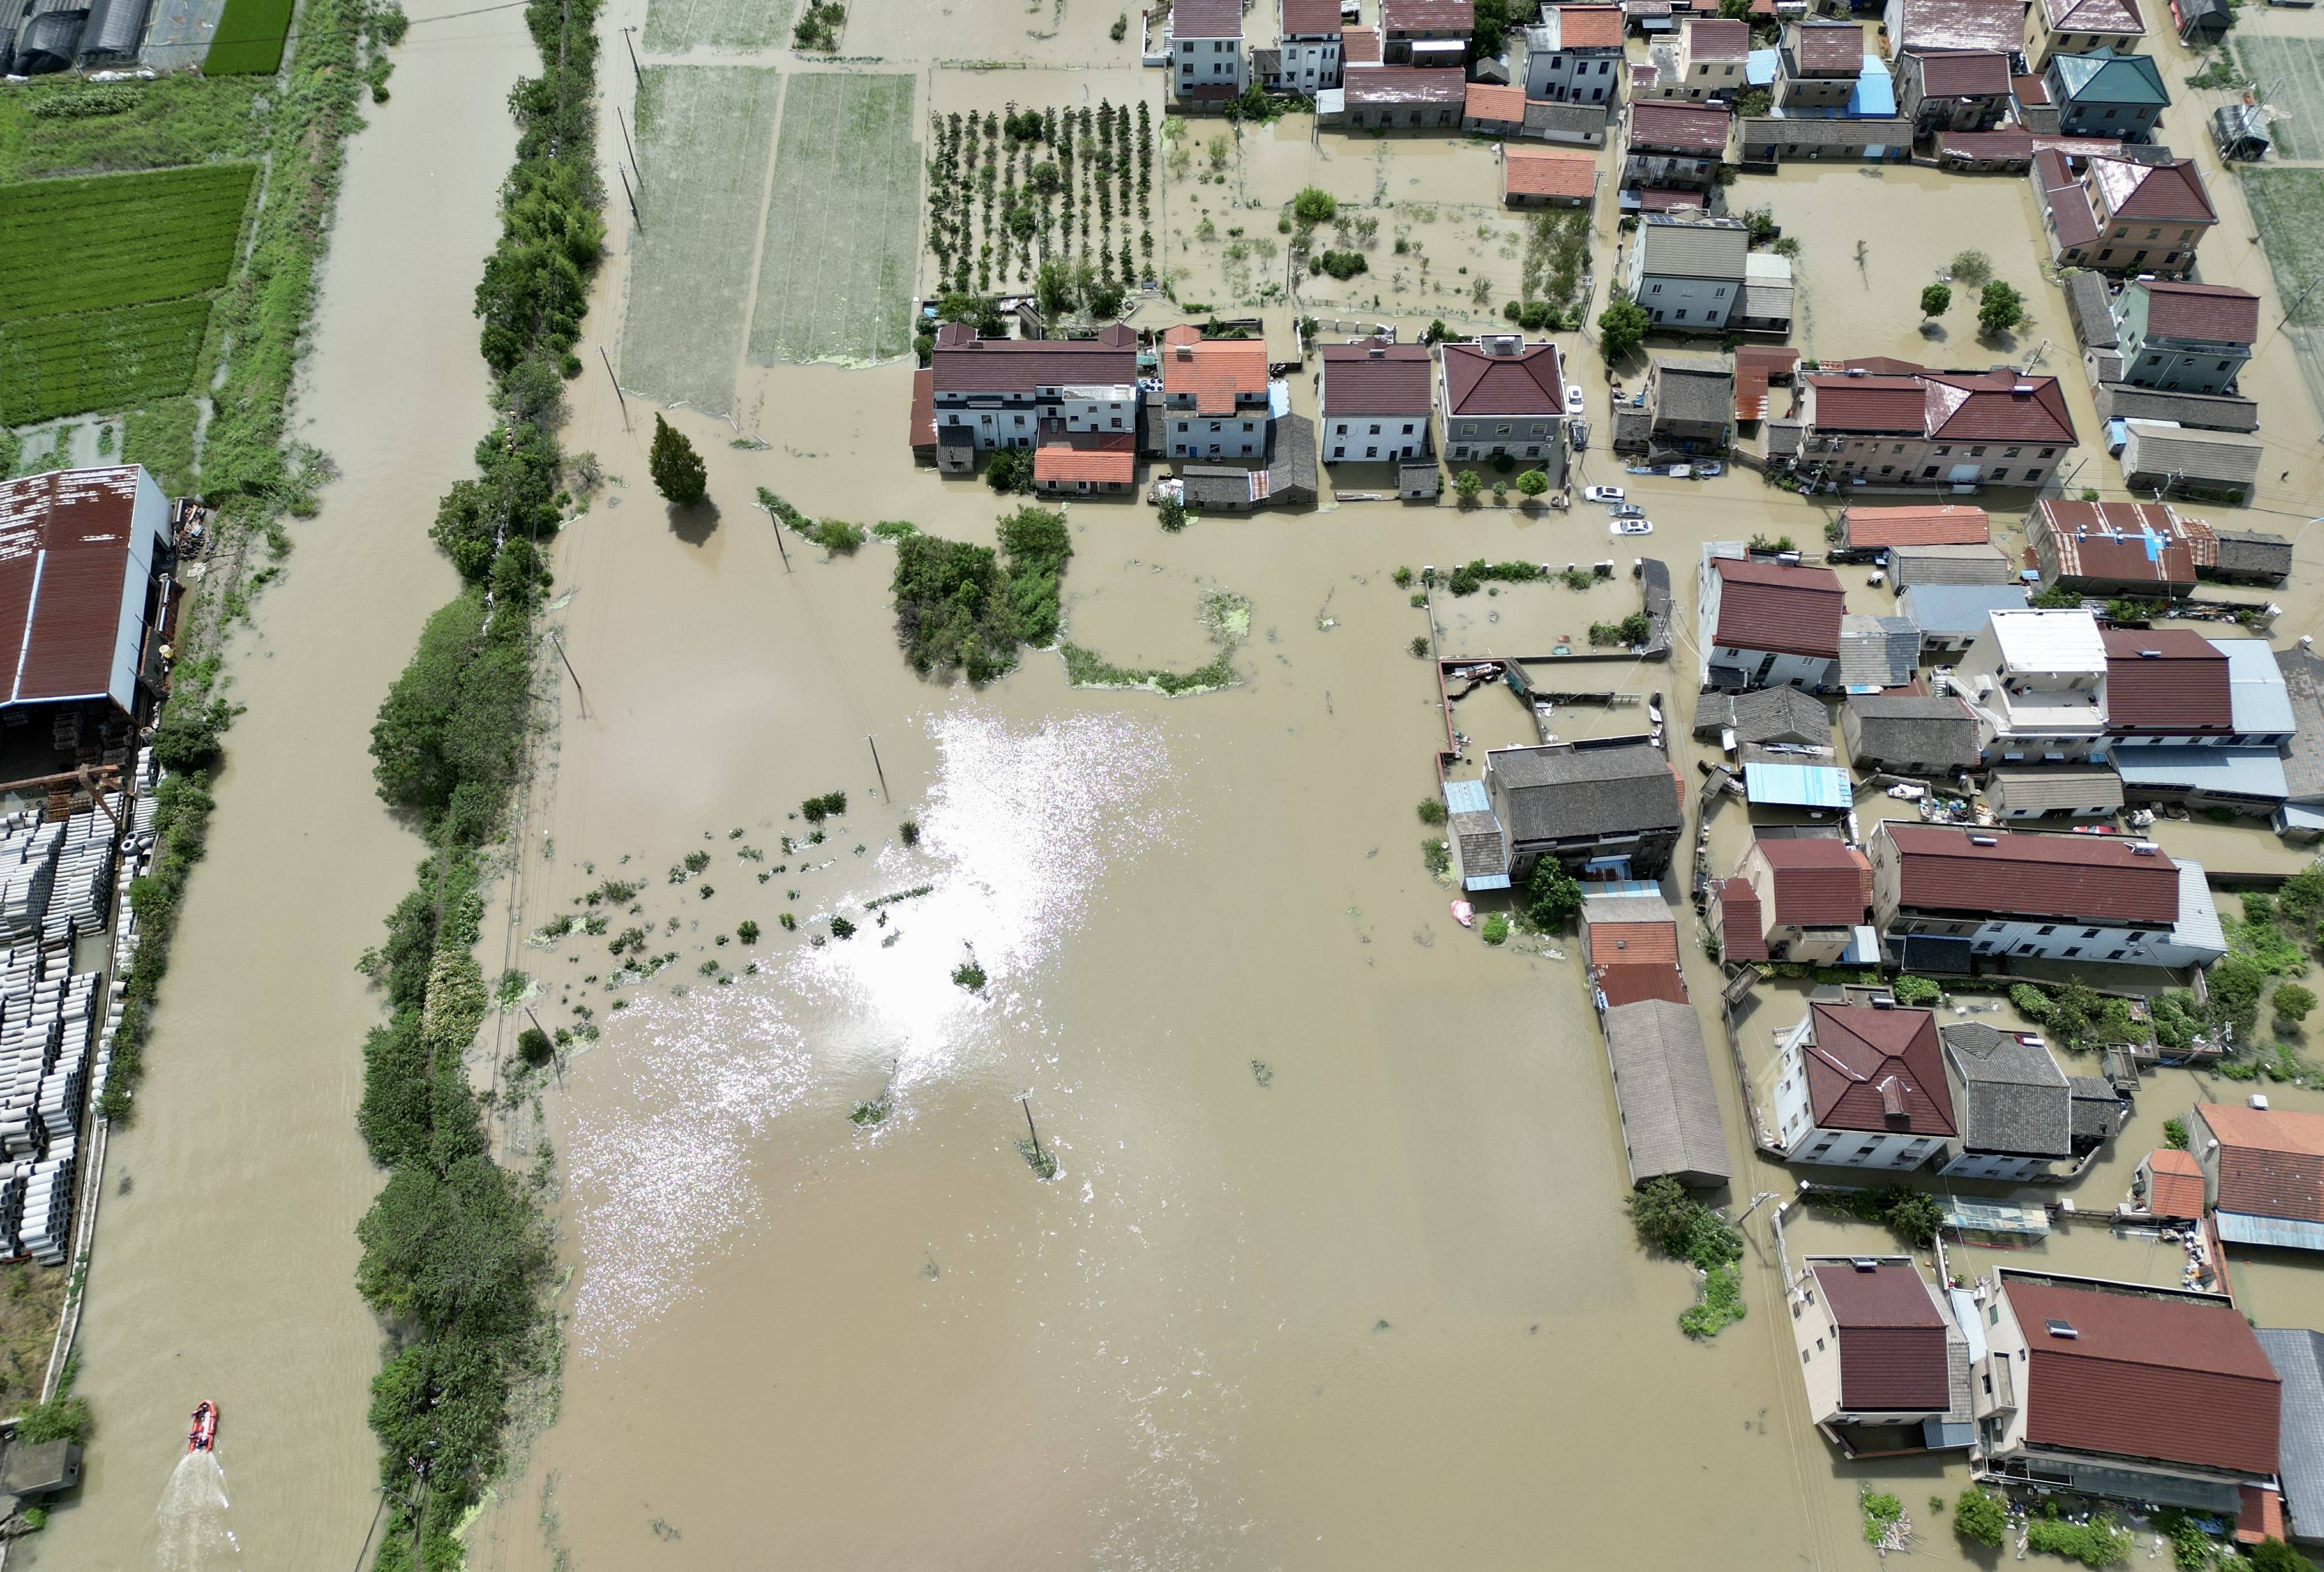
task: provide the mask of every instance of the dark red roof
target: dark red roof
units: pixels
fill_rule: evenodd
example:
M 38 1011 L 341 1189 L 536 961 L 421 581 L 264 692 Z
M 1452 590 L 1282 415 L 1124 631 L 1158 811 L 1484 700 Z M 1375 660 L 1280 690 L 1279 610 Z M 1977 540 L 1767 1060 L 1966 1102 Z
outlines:
M 1844 596 L 1838 577 L 1831 570 L 1717 557 L 1711 565 L 1722 582 L 1715 642 L 1728 648 L 1837 658 Z
M 1749 52 L 1749 25 L 1740 19 L 1693 16 L 1686 19 L 1683 41 L 1691 61 L 1743 61 Z
M 1854 1412 L 1944 1411 L 1950 1404 L 1950 1387 L 1944 1319 L 1936 1308 L 1924 1280 L 1909 1262 L 1885 1261 L 1865 1268 L 1845 1262 L 1820 1261 L 1812 1267 L 1816 1283 L 1838 1328 L 1842 1410 Z
M 2090 159 L 2087 172 L 2103 198 L 2107 211 L 2117 218 L 2139 218 L 2202 224 L 2215 223 L 2217 217 L 2192 162 L 2182 160 L 2150 164 L 2133 160 L 2100 156 Z
M 2038 75 L 2014 76 L 2011 80 L 2012 94 L 2022 106 L 2047 106 L 2051 103 L 2045 81 Z
M 2061 246 L 2086 244 L 2096 240 L 2100 230 L 2088 194 L 2071 172 L 2063 155 L 2053 147 L 2037 146 L 2033 154 L 2031 177 Z
M 2253 1109 L 2241 1105 L 2198 1105 L 2198 1114 L 2220 1145 L 2216 1206 L 2219 1210 L 2291 1220 L 2324 1222 L 2324 1115 L 2285 1109 Z
M 1722 959 L 1730 961 L 1767 961 L 1771 956 L 1765 941 L 1761 908 L 1756 894 L 1747 878 L 1732 878 L 1720 881 L 1720 929 Z
M 1321 351 L 1323 368 L 1321 418 L 1327 419 L 1347 417 L 1426 413 L 1432 407 L 1433 363 L 1426 346 L 1375 341 L 1349 345 L 1325 345 Z
M 2249 345 L 2255 341 L 2258 330 L 2258 297 L 2247 291 L 2228 286 L 2183 283 L 2155 279 L 2140 282 L 2149 299 L 2147 326 L 2148 334 Z
M 1561 356 L 1554 343 L 1526 345 L 1517 354 L 1492 354 L 1474 344 L 1447 343 L 1442 346 L 1447 407 L 1454 416 L 1563 417 L 1565 409 Z
M 1926 435 L 1932 439 L 1950 442 L 2072 445 L 2075 432 L 2058 378 L 2021 373 L 2005 369 L 1979 373 L 1930 372 L 1923 379 L 1927 386 Z
M 1030 393 L 1044 386 L 1130 384 L 1136 381 L 1135 337 L 1130 329 L 1116 323 L 1092 340 L 980 340 L 962 324 L 948 324 L 939 332 L 932 360 L 936 394 Z
M 1242 0 L 1175 0 L 1169 13 L 1172 36 L 1178 38 L 1239 38 L 1242 36 Z
M 1803 1051 L 1813 1123 L 1821 1128 L 1949 1136 L 1957 1134 L 1950 1092 L 1944 1079 L 1933 1013 L 1924 1009 L 1878 1009 L 1862 1006 L 1833 1006 L 1811 1004 L 1813 1042 Z
M 2232 731 L 2231 690 L 2227 656 L 2201 636 L 2185 629 L 2131 630 L 2108 628 L 2101 631 L 2107 657 L 2106 707 L 2110 730 L 2181 734 Z
M 2178 867 L 2167 855 L 2134 853 L 2131 843 L 2118 837 L 1977 832 L 1977 838 L 1995 844 L 1978 845 L 1969 830 L 1955 826 L 1921 825 L 1890 821 L 1881 828 L 1899 852 L 1899 902 L 1907 908 L 2015 916 L 2063 917 L 2166 926 L 2175 923 L 2179 909 Z
M 1387 33 L 1452 32 L 1465 35 L 1474 31 L 1473 0 L 1382 0 L 1380 15 L 1382 27 Z
M 1794 32 L 1794 57 L 1801 71 L 1805 74 L 1853 76 L 1860 74 L 1865 52 L 1862 26 L 1852 23 L 1802 23 Z
M 1669 150 L 1684 152 L 1723 154 L 1729 139 L 1729 115 L 1726 107 L 1710 108 L 1674 102 L 1636 100 L 1630 105 L 1628 141 L 1631 147 Z
M 1926 51 L 1918 54 L 1923 94 L 1932 97 L 2005 97 L 2011 91 L 2008 58 L 1994 51 L 1982 50 Z
M 911 437 L 910 446 L 915 449 L 934 448 L 936 443 L 936 429 L 934 410 L 934 373 L 932 368 L 918 368 L 914 372 L 909 418 Z
M 1678 967 L 1671 962 L 1636 961 L 1625 960 L 1593 967 L 1592 975 L 1609 1008 L 1646 999 L 1660 999 L 1685 1005 L 1689 998 Z
M 1818 431 L 1921 435 L 1924 430 L 1927 400 L 1922 382 L 1914 376 L 1810 373 L 1805 380 L 1812 391 L 1812 424 Z
M 1281 0 L 1281 32 L 1284 37 L 1337 35 L 1342 32 L 1343 21 L 1337 0 Z
M 148 564 L 154 541 L 137 542 L 134 518 L 142 471 L 134 465 L 51 472 L 0 484 L 0 634 L 14 648 L 0 648 L 0 704 L 95 697 L 109 693 L 125 630 L 139 640 L 145 584 L 130 583 L 142 556 Z M 114 697 L 127 703 L 133 695 L 121 692 Z
M 1772 870 L 1775 924 L 1786 926 L 1814 927 L 1852 926 L 1865 923 L 1865 909 L 1871 900 L 1871 870 L 1863 853 L 1841 841 L 1824 838 L 1776 838 L 1754 842 Z
M 2029 1345 L 2024 1394 L 2027 1440 L 2033 1444 L 2265 1475 L 2278 1467 L 2281 1382 L 2243 1316 L 2227 1301 L 2104 1291 L 2030 1280 L 2004 1271 L 2003 1291 Z M 2070 1336 L 2051 1329 L 2052 1320 L 2072 1329 Z

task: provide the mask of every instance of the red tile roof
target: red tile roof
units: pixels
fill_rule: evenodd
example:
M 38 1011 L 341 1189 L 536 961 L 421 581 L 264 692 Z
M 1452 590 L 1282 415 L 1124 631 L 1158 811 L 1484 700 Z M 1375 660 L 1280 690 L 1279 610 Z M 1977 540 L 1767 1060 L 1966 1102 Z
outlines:
M 1923 384 L 1915 377 L 1812 373 L 1805 379 L 1812 392 L 1812 426 L 1821 431 L 1921 435 L 1924 429 L 1927 399 Z
M 1673 102 L 1641 100 L 1630 104 L 1628 142 L 1632 147 L 1666 149 L 1684 152 L 1722 154 L 1728 144 L 1730 116 L 1725 106 L 1711 108 Z
M 1924 51 L 1918 56 L 1924 96 L 1934 97 L 2002 97 L 2010 93 L 2009 61 L 2004 55 L 1991 50 L 1948 50 Z
M 1771 377 L 1792 375 L 1800 354 L 1794 346 L 1742 345 L 1735 353 L 1736 382 L 1736 418 L 1738 422 L 1758 420 L 1764 417 Z
M 918 368 L 914 371 L 909 418 L 911 438 L 910 445 L 914 449 L 933 448 L 936 443 L 936 428 L 934 409 L 934 372 L 932 368 Z
M 1711 565 L 1722 583 L 1715 641 L 1728 648 L 1837 658 L 1844 596 L 1837 575 L 1831 570 L 1717 557 Z
M 1524 87 L 1472 82 L 1467 85 L 1463 114 L 1464 118 L 1521 126 L 1525 116 L 1526 99 Z
M 1811 1004 L 1813 1042 L 1803 1053 L 1813 1122 L 1821 1128 L 1947 1136 L 1957 1135 L 1950 1091 L 1944 1080 L 1933 1014 L 1926 1009 L 1876 1009 L 1869 1007 Z
M 1757 895 L 1747 878 L 1732 878 L 1720 882 L 1721 958 L 1728 961 L 1766 961 L 1771 956 L 1765 941 L 1761 909 Z
M 1286 37 L 1342 34 L 1344 23 L 1337 0 L 1281 0 L 1281 35 Z
M 1593 981 L 1604 995 L 1608 1008 L 1647 999 L 1660 999 L 1682 1005 L 1689 1002 L 1683 979 L 1675 965 L 1623 961 L 1593 968 Z
M 2205 1209 L 2202 1169 L 2190 1152 L 2168 1148 L 2153 1150 L 2147 1162 L 2152 1173 L 2146 1209 L 2156 1217 L 2192 1221 L 2201 1218 Z
M 1382 29 L 1388 33 L 1452 32 L 1465 35 L 1474 31 L 1473 0 L 1382 0 L 1380 14 Z
M 1646 213 L 1668 213 L 1692 209 L 1702 209 L 1706 204 L 1705 193 L 1698 191 L 1663 188 L 1647 188 L 1638 190 L 1641 210 Z
M 1381 57 L 1381 44 L 1379 32 L 1376 27 L 1352 27 L 1345 30 L 1342 36 L 1342 55 L 1343 66 L 1378 66 Z
M 1323 419 L 1360 416 L 1424 414 L 1432 409 L 1433 364 L 1426 345 L 1372 341 L 1349 345 L 1326 345 L 1322 347 L 1323 377 L 1320 407 Z
M 1239 397 L 1264 399 L 1268 391 L 1268 373 L 1267 348 L 1263 339 L 1203 339 L 1199 329 L 1192 329 L 1192 342 L 1177 337 L 1181 330 L 1175 328 L 1160 352 L 1165 394 L 1170 397 L 1193 396 L 1198 414 L 1208 416 L 1231 415 L 1236 409 Z
M 1241 0 L 1175 0 L 1169 14 L 1170 31 L 1175 38 L 1241 38 L 1243 14 Z
M 1591 964 L 1650 963 L 1675 966 L 1679 963 L 1675 923 L 1665 921 L 1591 923 L 1589 928 Z
M 1744 61 L 1749 51 L 1749 27 L 1743 20 L 1694 16 L 1687 19 L 1684 25 L 1684 43 L 1690 61 Z
M 1973 506 L 1953 504 L 1897 507 L 1853 507 L 1843 510 L 1848 546 L 1874 548 L 1937 545 L 1984 545 L 1990 541 L 1989 519 L 1986 510 Z
M 2006 369 L 1980 373 L 1930 372 L 1925 377 L 1928 401 L 1926 435 L 1932 439 L 1951 442 L 1987 442 L 2071 445 L 2076 434 L 2057 378 L 2025 374 Z
M 2155 164 L 2101 156 L 2089 159 L 2086 174 L 2103 197 L 2107 210 L 2117 218 L 2138 218 L 2200 224 L 2216 223 L 2216 213 L 2202 188 L 2196 168 L 2189 160 Z
M 1896 36 L 1890 39 L 1891 53 L 1940 50 L 1986 49 L 2007 55 L 2023 52 L 2025 26 L 2023 0 L 1903 0 Z
M 2029 1353 L 2024 1393 L 2027 1439 L 2033 1444 L 2266 1475 L 2277 1469 L 2281 1383 L 2243 1316 L 2227 1301 L 2098 1290 L 2033 1281 L 2004 1270 L 2003 1291 L 2027 1341 Z M 2071 1328 L 2071 1337 L 2049 1330 L 2052 1319 Z
M 1899 852 L 1899 901 L 1904 907 L 2011 916 L 2070 917 L 2163 926 L 2176 923 L 2179 908 L 2178 867 L 2166 854 L 2136 854 L 2128 841 L 2116 837 L 1978 832 L 1977 838 L 1994 841 L 1994 845 L 1977 845 L 1968 829 L 1891 822 L 1881 827 Z
M 2259 298 L 2247 291 L 2228 286 L 2196 284 L 2154 280 L 2134 286 L 2144 289 L 2149 299 L 2147 333 L 2249 345 L 2257 339 Z
M 2201 636 L 2185 629 L 2130 630 L 2108 628 L 2101 631 L 2108 660 L 2105 700 L 2109 731 L 2177 733 L 2232 731 L 2231 693 L 2227 656 Z
M 1597 175 L 1596 161 L 1590 154 L 1510 147 L 1505 152 L 1505 196 L 1528 195 L 1587 200 L 1594 197 Z
M 2324 1222 L 2324 1115 L 2282 1109 L 2254 1109 L 2238 1105 L 2200 1104 L 2196 1110 L 2220 1145 L 2215 1207 L 2219 1210 L 2292 1220 Z
M 1853 926 L 1866 922 L 1865 910 L 1872 899 L 1871 867 L 1862 852 L 1839 841 L 1821 838 L 1757 840 L 1754 844 L 1772 869 L 1775 924 L 1786 926 L 1812 927 Z
M 2031 178 L 2061 245 L 2069 247 L 2094 243 L 2100 231 L 2088 195 L 2070 170 L 2062 154 L 2052 148 L 2037 147 L 2033 154 Z
M 2052 32 L 2143 34 L 2145 30 L 2135 0 L 2040 0 Z
M 2048 106 L 2050 102 L 2046 83 L 2039 75 L 2015 76 L 2011 79 L 2011 92 L 2022 106 Z
M 1084 446 L 1063 442 L 1046 445 L 1034 450 L 1036 483 L 1074 483 L 1084 482 L 1129 484 L 1133 479 L 1135 463 L 1134 438 L 1131 433 L 1102 433 L 1094 444 Z
M 1093 340 L 979 340 L 964 325 L 948 324 L 939 332 L 932 360 L 936 393 L 1030 393 L 1044 386 L 1130 384 L 1136 380 L 1135 336 L 1128 327 L 1114 324 Z
M 1561 50 L 1579 48 L 1620 48 L 1623 42 L 1624 17 L 1620 7 L 1610 5 L 1562 5 L 1555 7 L 1559 17 L 1559 41 Z
M 1426 103 L 1464 105 L 1466 97 L 1466 78 L 1462 69 L 1382 66 L 1343 76 L 1342 89 L 1345 102 L 1349 106 Z
M 1932 1301 L 1926 1282 L 1910 1263 L 1882 1262 L 1867 1269 L 1837 1261 L 1819 1261 L 1812 1269 L 1816 1283 L 1838 1328 L 1842 1411 L 1858 1412 L 1945 1411 L 1950 1401 L 1945 1322 Z
M 1528 345 L 1517 354 L 1489 354 L 1475 344 L 1447 343 L 1442 346 L 1447 408 L 1454 416 L 1563 416 L 1565 409 L 1562 359 L 1554 343 Z
M 1801 71 L 1809 75 L 1859 75 L 1865 52 L 1862 25 L 1850 23 L 1804 23 L 1798 25 L 1793 36 L 1794 58 Z
M 2265 1539 L 2286 1539 L 2282 1494 L 2277 1489 L 2246 1484 L 2240 1487 L 2240 1507 L 2235 1534 L 2237 1543 L 2255 1544 Z

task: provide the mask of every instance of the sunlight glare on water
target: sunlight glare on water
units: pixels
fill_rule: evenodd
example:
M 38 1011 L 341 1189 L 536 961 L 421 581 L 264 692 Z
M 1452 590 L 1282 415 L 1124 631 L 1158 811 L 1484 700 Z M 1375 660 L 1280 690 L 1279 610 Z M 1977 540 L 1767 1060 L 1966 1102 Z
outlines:
M 1091 888 L 1111 864 L 1167 842 L 1180 811 L 1167 749 L 1158 725 L 1122 715 L 1077 714 L 1025 725 L 972 704 L 926 718 L 939 758 L 915 850 L 894 846 L 857 869 L 843 900 L 801 908 L 802 932 L 841 910 L 859 925 L 853 939 L 814 946 L 801 940 L 733 985 L 640 997 L 608 1033 L 610 1053 L 584 1062 L 616 1095 L 583 1099 L 565 1148 L 584 1270 L 576 1300 L 575 1339 L 585 1358 L 606 1356 L 693 1291 L 694 1267 L 730 1246 L 758 1212 L 753 1187 L 734 1181 L 754 1138 L 827 1075 L 890 1065 L 897 1117 L 908 1118 L 910 1089 L 1044 1039 L 1038 970 L 1085 919 Z M 990 979 L 980 997 L 954 985 L 950 975 L 972 951 Z M 924 884 L 932 891 L 865 913 L 862 903 Z

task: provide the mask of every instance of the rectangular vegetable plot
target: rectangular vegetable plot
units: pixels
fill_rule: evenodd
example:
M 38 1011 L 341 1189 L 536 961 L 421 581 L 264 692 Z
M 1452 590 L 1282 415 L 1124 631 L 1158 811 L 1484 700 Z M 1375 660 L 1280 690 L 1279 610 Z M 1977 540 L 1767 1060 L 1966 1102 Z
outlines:
M 795 6 L 792 0 L 650 0 L 641 46 L 653 53 L 678 53 L 698 45 L 744 50 L 789 42 Z
M 272 75 L 279 70 L 291 20 L 294 0 L 226 0 L 203 63 L 203 71 L 208 76 Z
M 45 180 L 0 188 L 0 323 L 189 296 L 218 288 L 229 275 L 255 165 L 233 163 L 71 179 Z
M 794 78 L 783 113 L 750 344 L 752 362 L 868 361 L 896 356 L 909 350 L 908 303 L 918 245 L 920 148 L 914 137 L 914 78 L 908 76 L 825 73 Z
M 648 69 L 637 99 L 637 133 L 644 170 L 639 201 L 644 227 L 634 238 L 620 360 L 623 384 L 664 403 L 681 403 L 715 414 L 731 414 L 746 323 L 753 262 L 781 80 L 778 71 L 756 68 L 676 66 Z
M 198 296 L 92 312 L 51 316 L 0 326 L 0 424 L 16 424 L 94 410 L 117 410 L 186 392 L 194 373 L 210 308 L 209 297 Z

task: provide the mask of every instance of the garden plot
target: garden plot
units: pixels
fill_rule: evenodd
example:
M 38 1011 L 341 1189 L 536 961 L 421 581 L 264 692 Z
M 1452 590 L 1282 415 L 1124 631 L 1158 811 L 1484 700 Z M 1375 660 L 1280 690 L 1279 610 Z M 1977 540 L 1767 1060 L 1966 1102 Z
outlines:
M 794 77 L 783 113 L 750 341 L 753 362 L 868 361 L 901 355 L 912 344 L 908 315 L 918 253 L 920 149 L 912 135 L 915 79 L 908 76 L 829 73 Z
M 14 322 L 65 312 L 88 311 L 197 294 L 220 286 L 227 277 L 255 166 L 229 164 L 20 185 L 0 191 L 0 322 Z
M 643 230 L 635 235 L 622 344 L 622 382 L 657 400 L 723 414 L 731 412 L 744 337 L 756 241 L 782 78 L 774 69 L 733 67 L 656 67 L 646 70 L 637 100 L 637 132 L 643 165 Z M 819 257 L 824 242 L 810 232 L 807 249 Z
M 185 391 L 192 380 L 210 309 L 208 297 L 194 297 L 88 313 L 51 316 L 0 326 L 0 424 L 14 425 L 90 410 L 122 409 Z
M 2324 41 L 2303 38 L 2238 33 L 2231 45 L 2246 78 L 2264 85 L 2267 100 L 2279 113 L 2269 127 L 2280 156 L 2302 160 L 2324 159 Z
M 696 46 L 748 49 L 781 45 L 789 40 L 796 6 L 793 0 L 650 0 L 643 36 L 643 48 L 656 53 L 678 53 Z
M 2280 297 L 2288 314 L 2282 330 L 2292 340 L 2302 375 L 2320 407 L 2324 407 L 2324 299 L 2310 298 L 2308 292 L 2324 272 L 2324 169 L 2273 168 L 2251 170 L 2243 176 L 2243 188 Z

